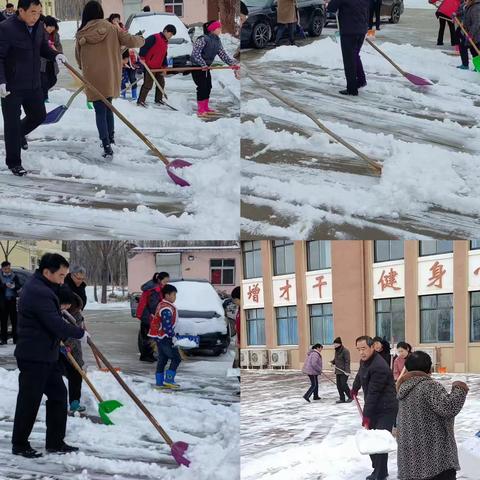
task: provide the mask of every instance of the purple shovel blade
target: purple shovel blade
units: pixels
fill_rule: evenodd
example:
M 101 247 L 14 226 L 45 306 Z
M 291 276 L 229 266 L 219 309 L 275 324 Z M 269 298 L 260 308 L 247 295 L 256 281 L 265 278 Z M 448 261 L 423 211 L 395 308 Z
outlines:
M 189 446 L 186 442 L 174 442 L 171 446 L 171 453 L 178 465 L 183 465 L 187 467 L 189 467 L 190 463 L 191 463 L 184 455 Z
M 44 124 L 53 124 L 59 122 L 67 110 L 66 106 L 62 105 L 47 113 L 46 117 L 43 123 Z
M 407 72 L 406 71 L 405 75 L 408 80 L 414 84 L 418 86 L 421 86 L 432 85 L 434 84 L 430 81 L 426 79 L 424 79 L 420 77 Z
M 171 171 L 173 169 L 182 168 L 190 166 L 192 164 L 184 160 L 178 159 L 177 159 L 173 161 L 169 163 L 170 164 L 166 167 L 167 169 L 167 173 L 174 182 L 176 184 L 182 187 L 191 186 L 188 182 L 181 178 Z

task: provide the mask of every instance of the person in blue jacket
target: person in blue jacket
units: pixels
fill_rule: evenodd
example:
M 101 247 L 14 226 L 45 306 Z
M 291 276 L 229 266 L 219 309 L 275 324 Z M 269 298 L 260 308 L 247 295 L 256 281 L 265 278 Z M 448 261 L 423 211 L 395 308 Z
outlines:
M 35 458 L 43 455 L 31 447 L 29 440 L 43 396 L 47 395 L 46 408 L 46 450 L 50 453 L 67 453 L 79 449 L 68 445 L 63 441 L 66 434 L 67 410 L 67 392 L 62 376 L 63 370 L 59 361 L 60 341 L 70 338 L 79 339 L 86 342 L 89 334 L 83 329 L 65 322 L 62 317 L 58 295 L 60 286 L 68 273 L 69 263 L 64 257 L 58 254 L 46 253 L 40 260 L 39 268 L 23 287 L 20 296 L 18 308 L 17 343 L 14 354 L 20 371 L 19 378 L 19 387 L 14 420 L 12 440 L 12 454 L 31 458 Z
M 28 172 L 22 167 L 21 154 L 21 149 L 28 149 L 26 136 L 42 124 L 46 116 L 46 111 L 41 81 L 41 56 L 48 61 L 55 61 L 59 64 L 66 63 L 66 57 L 54 49 L 50 48 L 43 23 L 40 19 L 42 11 L 42 3 L 38 0 L 19 0 L 17 13 L 0 23 L 0 94 L 2 110 L 4 121 L 4 136 L 6 155 L 6 163 L 11 172 L 17 176 L 25 176 Z M 21 120 L 22 106 L 26 116 Z
M 358 90 L 367 84 L 362 62 L 360 56 L 360 52 L 368 29 L 369 17 L 370 0 L 331 0 L 328 5 L 328 10 L 332 12 L 338 12 L 338 16 L 341 46 L 347 87 L 339 92 L 344 95 L 349 95 L 358 96 Z

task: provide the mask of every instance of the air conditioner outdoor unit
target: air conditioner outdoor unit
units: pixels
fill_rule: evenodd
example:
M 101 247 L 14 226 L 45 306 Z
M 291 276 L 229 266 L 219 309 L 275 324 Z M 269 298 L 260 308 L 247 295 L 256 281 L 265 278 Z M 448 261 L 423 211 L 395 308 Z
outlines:
M 240 367 L 243 368 L 248 368 L 250 365 L 250 350 L 242 349 L 241 348 L 240 355 Z
M 439 364 L 439 355 L 437 354 L 437 350 L 439 350 L 435 347 L 428 348 L 420 347 L 416 349 L 419 350 L 423 351 L 429 355 L 432 361 L 432 366 L 434 371 L 437 371 L 437 368 Z
M 251 366 L 255 366 L 260 367 L 262 368 L 268 364 L 267 350 L 250 350 L 250 362 Z
M 288 364 L 288 351 L 286 350 L 270 350 L 270 366 L 273 367 L 281 367 L 285 368 Z

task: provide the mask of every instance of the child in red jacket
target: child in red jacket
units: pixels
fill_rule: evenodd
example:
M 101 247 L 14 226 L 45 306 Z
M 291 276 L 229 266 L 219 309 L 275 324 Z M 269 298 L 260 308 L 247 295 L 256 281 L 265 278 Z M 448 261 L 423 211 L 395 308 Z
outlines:
M 163 289 L 163 300 L 159 303 L 154 317 L 151 322 L 148 336 L 155 338 L 158 348 L 158 359 L 156 375 L 156 386 L 175 389 L 180 387 L 175 381 L 176 370 L 181 362 L 180 353 L 173 343 L 173 339 L 175 336 L 175 328 L 177 321 L 177 310 L 174 304 L 176 297 L 177 290 L 175 286 L 171 285 L 166 285 Z M 165 371 L 165 367 L 170 359 L 169 369 Z

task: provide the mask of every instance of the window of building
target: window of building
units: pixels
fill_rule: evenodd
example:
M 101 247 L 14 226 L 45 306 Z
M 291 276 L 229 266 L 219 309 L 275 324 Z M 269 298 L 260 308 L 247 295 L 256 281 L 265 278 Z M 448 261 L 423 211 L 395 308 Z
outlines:
M 470 292 L 470 342 L 480 342 L 480 291 Z
M 264 309 L 249 309 L 245 310 L 247 331 L 247 345 L 266 345 L 265 334 L 265 328 Z
M 295 269 L 294 252 L 294 245 L 293 241 L 273 241 L 273 252 L 274 274 L 275 276 L 294 273 Z
M 312 271 L 326 269 L 331 268 L 331 241 L 307 241 L 307 267 L 308 271 Z
M 165 12 L 169 13 L 173 13 L 179 17 L 183 17 L 184 15 L 184 4 L 183 0 L 164 0 L 165 6 Z
M 261 246 L 260 241 L 248 241 L 242 243 L 243 257 L 244 277 L 245 279 L 254 278 L 258 278 L 262 276 L 262 267 Z
M 437 255 L 437 254 L 452 253 L 453 251 L 453 241 L 449 240 L 427 240 L 425 241 L 420 241 L 420 256 Z
M 470 250 L 475 250 L 480 249 L 480 240 L 471 240 L 470 243 Z
M 383 262 L 387 261 L 400 260 L 404 258 L 404 242 L 399 240 L 381 240 L 377 241 L 374 241 L 374 262 Z
M 278 345 L 298 345 L 297 315 L 297 309 L 294 307 L 280 307 L 276 308 L 277 336 Z
M 318 304 L 310 305 L 310 321 L 311 345 L 318 343 L 325 345 L 329 345 L 333 344 L 334 334 L 334 329 L 332 305 L 331 303 L 327 303 L 323 304 Z
M 454 326 L 453 315 L 453 294 L 444 294 L 440 295 L 420 296 L 420 315 L 421 343 L 430 343 L 453 342 L 453 330 Z
M 235 285 L 235 259 L 210 259 L 210 273 L 211 283 L 214 285 Z
M 397 343 L 400 341 L 405 340 L 405 323 L 404 302 L 404 298 L 394 298 L 390 299 L 379 299 L 375 301 L 376 321 L 376 336 L 384 337 L 391 343 Z

